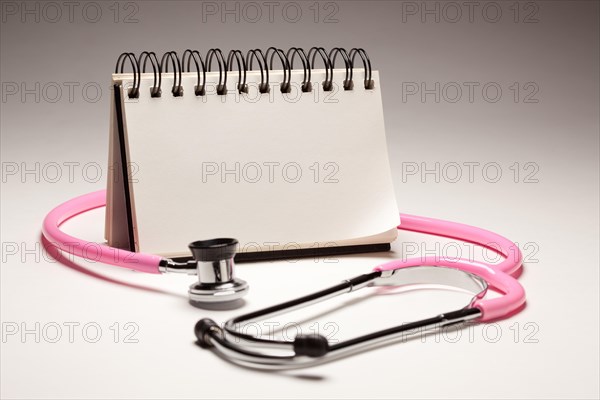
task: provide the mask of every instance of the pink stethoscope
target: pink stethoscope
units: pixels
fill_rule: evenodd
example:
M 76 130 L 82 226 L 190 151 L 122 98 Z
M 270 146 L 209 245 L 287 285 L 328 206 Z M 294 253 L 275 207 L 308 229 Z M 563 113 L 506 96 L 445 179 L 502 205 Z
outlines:
M 398 229 L 440 236 L 464 241 L 487 248 L 503 256 L 504 260 L 498 264 L 437 256 L 428 256 L 388 262 L 375 267 L 372 272 L 355 277 L 321 291 L 234 318 L 221 325 L 209 319 L 202 319 L 196 324 L 195 333 L 201 347 L 210 348 L 237 364 L 267 369 L 284 369 L 306 367 L 343 357 L 397 340 L 415 332 L 426 332 L 469 321 L 489 321 L 508 317 L 521 310 L 525 303 L 525 290 L 513 276 L 522 265 L 522 253 L 515 243 L 493 232 L 467 225 L 424 217 L 401 214 L 401 224 Z M 426 319 L 372 333 L 332 345 L 322 335 L 297 335 L 293 341 L 272 340 L 241 333 L 241 326 L 366 287 L 391 286 L 419 286 L 432 284 L 441 285 L 472 293 L 471 301 L 464 308 Z M 174 272 L 198 275 L 199 282 L 190 287 L 190 302 L 196 305 L 207 302 L 235 302 L 249 290 L 246 283 L 233 275 L 233 259 L 237 242 L 233 239 L 216 239 L 194 242 L 189 245 L 195 260 L 187 262 L 178 262 L 155 255 L 132 252 L 82 240 L 66 234 L 59 227 L 66 221 L 83 213 L 106 205 L 106 191 L 102 190 L 77 197 L 54 208 L 43 221 L 43 234 L 48 241 L 62 251 L 84 258 L 93 246 L 96 261 L 142 272 L 156 274 Z M 487 288 L 491 288 L 501 296 L 486 299 Z

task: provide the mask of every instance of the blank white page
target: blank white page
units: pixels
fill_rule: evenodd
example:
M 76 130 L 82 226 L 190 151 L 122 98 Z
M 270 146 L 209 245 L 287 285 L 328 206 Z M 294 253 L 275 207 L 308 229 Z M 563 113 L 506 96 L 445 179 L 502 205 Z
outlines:
M 335 70 L 334 92 L 324 92 L 319 82 L 325 79 L 324 70 L 313 70 L 313 92 L 301 93 L 302 71 L 292 71 L 292 93 L 281 94 L 282 71 L 270 71 L 270 94 L 259 94 L 260 71 L 248 71 L 249 94 L 239 94 L 235 89 L 238 79 L 237 70 L 228 74 L 228 95 L 216 95 L 218 72 L 207 73 L 207 95 L 195 96 L 196 73 L 183 73 L 184 96 L 175 98 L 171 93 L 173 74 L 163 73 L 162 98 L 150 98 L 153 74 L 143 74 L 139 99 L 124 98 L 125 121 L 129 160 L 137 169 L 131 185 L 135 216 L 137 250 L 169 256 L 188 255 L 187 244 L 195 240 L 231 236 L 240 240 L 240 251 L 281 249 L 313 246 L 317 243 L 336 245 L 386 242 L 375 236 L 395 228 L 400 222 L 390 174 L 378 71 L 372 71 L 376 89 L 366 90 L 362 87 L 363 70 L 355 69 L 355 90 L 345 92 L 341 86 L 344 70 Z M 131 74 L 113 75 L 113 80 L 123 82 L 124 87 L 131 86 Z

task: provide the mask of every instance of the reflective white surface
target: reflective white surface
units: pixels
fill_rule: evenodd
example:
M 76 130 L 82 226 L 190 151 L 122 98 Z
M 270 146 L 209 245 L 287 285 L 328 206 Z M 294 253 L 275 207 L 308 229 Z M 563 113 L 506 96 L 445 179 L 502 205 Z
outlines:
M 40 168 L 40 173 L 3 176 L 1 198 L 2 266 L 0 270 L 1 320 L 5 329 L 40 326 L 38 344 L 34 334 L 5 336 L 1 344 L 1 397 L 6 398 L 241 398 L 400 398 L 599 398 L 598 151 L 598 6 L 596 2 L 539 1 L 538 23 L 514 23 L 510 2 L 499 2 L 504 16 L 500 23 L 487 23 L 478 9 L 473 21 L 422 23 L 418 14 L 402 22 L 402 2 L 338 2 L 337 23 L 313 23 L 308 3 L 301 3 L 305 17 L 299 22 L 221 23 L 217 17 L 200 24 L 203 3 L 139 2 L 138 23 L 115 23 L 106 2 L 101 22 L 22 22 L 12 16 L 1 24 L 1 82 L 48 89 L 37 103 L 34 95 L 12 95 L 3 100 L 0 120 L 3 173 L 13 167 Z M 122 51 L 263 47 L 270 46 L 364 46 L 381 74 L 388 145 L 400 211 L 463 222 L 496 231 L 519 243 L 527 260 L 520 280 L 528 294 L 527 308 L 513 318 L 492 324 L 394 345 L 308 370 L 285 373 L 264 373 L 237 368 L 194 346 L 193 324 L 204 316 L 222 322 L 241 311 L 201 311 L 188 305 L 186 290 L 194 277 L 144 275 L 85 261 L 64 266 L 51 260 L 40 249 L 40 226 L 45 213 L 65 199 L 104 187 L 108 141 L 108 85 L 117 55 Z M 433 251 L 469 257 L 472 247 L 401 231 L 392 253 L 238 265 L 237 274 L 251 285 L 244 312 L 316 291 L 392 258 Z M 361 290 L 350 308 L 316 309 L 319 330 L 340 339 L 450 310 L 466 300 L 447 293 L 407 293 L 403 295 L 367 295 Z M 103 240 L 103 213 L 99 211 L 68 224 L 69 230 L 89 239 Z M 425 82 L 428 89 L 458 81 L 464 97 L 453 104 L 449 91 L 435 103 L 435 95 L 408 95 L 407 90 Z M 84 101 L 80 90 L 89 82 L 98 82 L 104 92 L 97 102 Z M 504 93 L 498 102 L 482 100 L 481 87 L 490 82 L 500 85 Z M 473 103 L 466 100 L 466 82 L 479 82 Z M 62 99 L 49 102 L 54 82 L 63 88 Z M 79 83 L 72 102 L 68 100 L 67 82 Z M 523 102 L 533 91 L 528 82 L 537 84 L 536 103 Z M 288 321 L 299 323 L 311 315 L 290 315 Z M 58 163 L 62 176 L 54 183 L 54 163 Z M 103 333 L 96 343 L 89 343 L 99 326 Z M 262 330 L 285 326 L 276 319 Z M 498 167 L 503 174 L 497 183 L 491 183 Z M 101 179 L 95 180 L 95 165 L 102 167 Z M 439 179 L 423 170 L 439 168 Z M 474 248 L 475 258 L 492 256 Z M 462 177 L 453 184 L 457 163 Z M 520 8 L 519 20 L 532 11 Z M 469 179 L 469 165 L 474 167 L 473 180 Z M 53 343 L 58 325 L 62 335 Z M 514 82 L 520 90 L 515 103 Z M 301 324 L 308 331 L 314 321 Z M 295 335 L 295 323 L 286 334 Z M 328 11 L 321 8 L 320 20 Z

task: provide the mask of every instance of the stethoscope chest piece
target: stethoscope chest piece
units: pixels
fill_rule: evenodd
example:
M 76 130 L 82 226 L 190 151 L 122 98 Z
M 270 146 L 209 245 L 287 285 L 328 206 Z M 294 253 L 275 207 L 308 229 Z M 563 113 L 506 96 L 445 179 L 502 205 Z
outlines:
M 202 308 L 211 303 L 233 302 L 240 299 L 247 294 L 249 287 L 246 281 L 234 277 L 234 258 L 238 241 L 230 238 L 215 239 L 196 241 L 189 244 L 194 260 L 190 262 L 196 264 L 198 282 L 191 285 L 189 289 L 189 304 Z

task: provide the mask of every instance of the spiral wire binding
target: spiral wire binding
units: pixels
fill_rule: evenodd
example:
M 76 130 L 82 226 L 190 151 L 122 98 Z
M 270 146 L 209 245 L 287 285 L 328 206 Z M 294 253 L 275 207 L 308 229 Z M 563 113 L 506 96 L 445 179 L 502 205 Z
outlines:
M 348 54 L 345 49 L 341 48 L 333 48 L 328 55 L 331 69 L 332 78 L 333 80 L 333 72 L 337 55 L 340 53 L 344 61 L 346 71 L 345 78 L 343 82 L 343 86 L 344 90 L 352 90 L 353 88 L 352 76 L 353 72 L 353 66 Z
M 364 87 L 369 90 L 374 88 L 374 82 L 372 79 L 372 72 L 371 63 L 369 58 L 365 50 L 361 48 L 352 48 L 349 54 L 350 62 L 353 67 L 356 54 L 359 54 L 363 62 L 364 70 L 365 70 Z
M 227 60 L 227 64 L 229 71 L 232 71 L 233 65 L 233 61 L 234 57 L 237 64 L 238 70 L 238 81 L 237 88 L 239 93 L 248 93 L 248 86 L 246 83 L 246 79 L 247 69 L 246 62 L 242 53 L 240 50 L 231 50 L 228 55 Z
M 290 70 L 294 69 L 293 65 L 295 57 L 298 54 L 303 66 L 304 75 L 303 76 L 302 87 L 301 85 L 302 92 L 312 92 L 312 85 L 310 81 L 311 75 L 310 65 L 306 54 L 302 48 L 291 47 L 287 52 L 286 57 L 288 59 Z
M 281 93 L 291 93 L 291 70 L 289 61 L 286 55 L 283 50 L 272 47 L 266 50 L 265 59 L 265 63 L 270 53 L 269 68 L 271 71 L 273 68 L 273 63 L 275 54 L 277 54 L 279 58 L 283 68 L 283 81 L 280 86 Z
M 138 98 L 140 94 L 141 74 L 145 74 L 148 61 L 152 67 L 153 85 L 150 89 L 151 98 L 162 97 L 162 75 L 169 72 L 169 63 L 173 70 L 173 84 L 171 92 L 174 97 L 183 97 L 182 74 L 192 72 L 192 62 L 197 74 L 197 81 L 193 91 L 196 96 L 206 96 L 206 73 L 211 71 L 214 58 L 219 70 L 219 79 L 216 91 L 217 95 L 227 95 L 228 72 L 234 72 L 234 62 L 238 73 L 237 90 L 239 94 L 248 93 L 247 72 L 254 70 L 254 61 L 260 70 L 261 82 L 258 88 L 260 93 L 270 93 L 269 71 L 273 70 L 276 55 L 283 70 L 283 80 L 280 85 L 280 92 L 291 93 L 291 77 L 296 57 L 300 60 L 303 69 L 302 92 L 311 92 L 313 87 L 311 82 L 312 72 L 319 56 L 324 66 L 325 76 L 322 86 L 324 91 L 333 91 L 333 76 L 336 60 L 340 57 L 344 63 L 345 75 L 342 88 L 347 91 L 354 90 L 353 75 L 357 54 L 362 61 L 364 72 L 363 86 L 365 90 L 372 90 L 375 86 L 372 76 L 371 62 L 365 50 L 361 48 L 352 48 L 349 52 L 339 47 L 332 48 L 329 53 L 322 47 L 313 47 L 306 53 L 303 48 L 292 47 L 287 51 L 271 46 L 264 52 L 260 49 L 251 49 L 245 55 L 239 50 L 231 50 L 225 59 L 222 51 L 217 48 L 209 49 L 204 59 L 198 50 L 186 49 L 181 57 L 174 51 L 169 51 L 163 54 L 160 61 L 154 52 L 144 51 L 137 58 L 134 53 L 126 52 L 119 55 L 115 68 L 115 74 L 123 74 L 128 60 L 134 76 L 132 86 L 127 91 L 128 98 Z
M 196 67 L 197 75 L 197 83 L 194 88 L 194 92 L 196 96 L 204 96 L 206 93 L 205 84 L 206 86 L 206 65 L 200 54 L 197 50 L 192 50 L 188 49 L 183 53 L 182 60 L 182 66 L 186 67 L 186 59 L 187 61 L 187 72 L 191 72 L 191 63 L 193 60 Z M 201 75 L 200 66 L 202 69 L 202 79 Z
M 326 74 L 325 80 L 322 84 L 324 91 L 329 91 L 333 90 L 332 78 L 329 73 L 332 69 L 331 65 L 331 61 L 324 48 L 320 47 L 314 47 L 309 50 L 307 58 L 309 59 L 309 65 L 314 68 L 316 55 L 319 54 L 324 63 Z
M 149 59 L 152 66 L 154 80 L 153 85 L 150 91 L 151 97 L 161 97 L 161 89 L 160 89 L 162 78 L 160 71 L 160 65 L 157 58 L 156 54 L 153 52 L 143 51 L 140 55 L 137 61 L 138 63 L 138 80 L 142 79 L 141 78 L 141 73 L 146 73 L 146 64 Z
M 132 68 L 133 78 L 133 84 L 132 88 L 128 89 L 128 98 L 139 98 L 139 90 L 140 82 L 139 75 L 140 77 L 139 68 L 139 64 L 135 57 L 135 54 L 131 53 L 122 53 L 119 57 L 117 61 L 115 69 L 115 73 L 124 73 L 124 66 L 126 61 L 129 60 Z
M 253 69 L 253 61 L 256 59 L 260 69 L 261 75 L 261 82 L 259 86 L 259 91 L 261 94 L 270 92 L 269 83 L 269 72 L 266 65 L 266 59 L 262 50 L 258 49 L 253 50 L 249 50 L 246 56 L 246 63 L 249 71 Z
M 216 90 L 218 95 L 227 95 L 227 86 L 226 88 L 227 80 L 227 63 L 225 59 L 221 50 L 217 48 L 214 48 L 209 50 L 206 56 L 207 64 L 207 70 L 211 72 L 212 61 L 213 57 L 216 57 L 219 68 L 219 82 Z
M 181 84 L 182 78 L 182 73 L 181 62 L 175 51 L 171 51 L 163 54 L 160 64 L 160 70 L 168 74 L 168 63 L 170 60 L 173 66 L 174 80 L 173 86 L 171 91 L 174 97 L 178 97 L 183 96 L 183 88 Z

